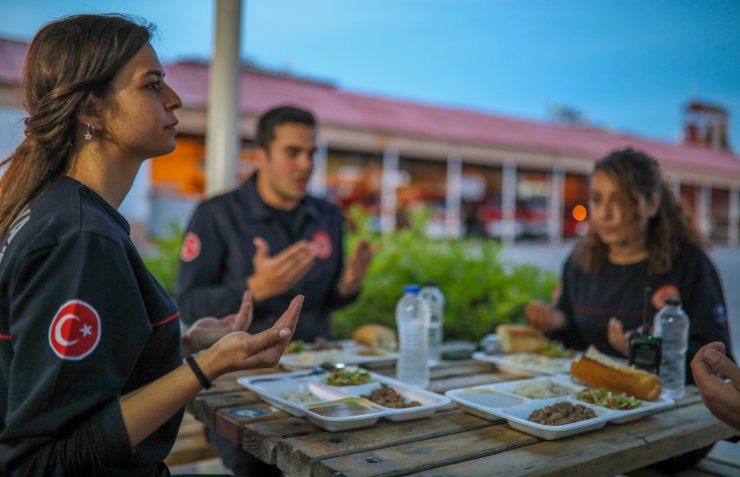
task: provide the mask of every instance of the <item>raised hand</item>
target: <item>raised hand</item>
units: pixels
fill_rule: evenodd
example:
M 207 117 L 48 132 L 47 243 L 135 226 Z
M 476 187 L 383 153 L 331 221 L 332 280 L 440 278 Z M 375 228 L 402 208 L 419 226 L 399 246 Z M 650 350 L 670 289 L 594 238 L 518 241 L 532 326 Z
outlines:
M 232 313 L 221 318 L 209 317 L 204 317 L 199 319 L 192 324 L 183 337 L 183 354 L 190 354 L 209 347 L 223 337 L 232 332 L 239 331 L 246 331 L 251 323 L 253 314 L 253 306 L 251 292 L 247 291 L 243 295 L 240 308 L 237 313 Z
M 256 250 L 253 260 L 254 273 L 247 280 L 247 287 L 251 292 L 255 301 L 261 301 L 283 293 L 293 288 L 298 281 L 311 269 L 316 259 L 316 252 L 309 242 L 302 240 L 295 243 L 278 254 L 271 256 L 268 243 L 263 239 L 257 236 L 253 241 Z
M 379 246 L 371 246 L 369 242 L 363 239 L 358 241 L 352 254 L 348 259 L 342 271 L 338 284 L 338 290 L 341 296 L 347 296 L 358 292 L 363 279 L 369 267 L 373 257 L 379 250 Z
M 535 300 L 528 303 L 524 309 L 524 315 L 530 325 L 539 330 L 545 332 L 553 331 L 563 327 L 566 323 L 564 314 L 558 310 L 537 300 Z
M 695 382 L 701 394 L 705 404 L 715 417 L 740 430 L 740 368 L 725 355 L 725 345 L 720 342 L 713 342 L 706 345 L 699 349 L 691 363 L 691 367 Z

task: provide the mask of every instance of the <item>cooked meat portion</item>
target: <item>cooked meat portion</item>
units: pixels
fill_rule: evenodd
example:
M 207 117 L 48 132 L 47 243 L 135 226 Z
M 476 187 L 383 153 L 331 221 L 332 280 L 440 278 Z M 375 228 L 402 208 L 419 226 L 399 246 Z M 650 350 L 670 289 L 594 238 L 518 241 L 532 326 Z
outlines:
M 388 408 L 405 408 L 421 406 L 421 403 L 417 401 L 408 401 L 401 395 L 385 383 L 381 383 L 381 387 L 373 390 L 369 396 L 361 396 Z
M 588 407 L 579 404 L 575 405 L 568 402 L 559 402 L 552 405 L 533 411 L 530 415 L 528 419 L 533 422 L 545 425 L 563 425 L 597 417 L 594 410 Z

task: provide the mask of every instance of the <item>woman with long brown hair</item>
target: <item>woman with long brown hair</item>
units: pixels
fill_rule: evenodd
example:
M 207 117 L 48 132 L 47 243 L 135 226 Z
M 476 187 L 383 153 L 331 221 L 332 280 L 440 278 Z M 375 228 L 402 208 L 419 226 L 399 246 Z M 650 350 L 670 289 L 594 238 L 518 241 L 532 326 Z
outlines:
M 200 354 L 182 359 L 177 308 L 144 265 L 130 239 L 128 222 L 117 212 L 143 160 L 171 152 L 175 148 L 176 110 L 182 105 L 178 96 L 164 81 L 164 71 L 149 41 L 153 27 L 118 15 L 76 15 L 43 26 L 32 41 L 25 65 L 26 138 L 3 164 L 8 166 L 0 181 L 0 475 L 168 475 L 163 461 L 174 441 L 185 404 L 215 378 L 229 371 L 275 365 L 295 328 L 303 297 L 296 297 L 274 327 L 254 336 L 239 330 L 228 334 Z M 228 318 L 228 329 L 245 330 L 251 318 L 251 298 L 245 293 L 239 312 Z
M 627 357 L 629 335 L 642 324 L 644 289 L 651 286 L 649 312 L 651 317 L 662 307 L 666 297 L 678 297 L 690 318 L 690 329 L 687 365 L 701 346 L 714 341 L 723 341 L 729 348 L 729 336 L 724 296 L 717 270 L 704 251 L 706 242 L 682 208 L 680 202 L 662 177 L 658 163 L 644 153 L 626 149 L 613 152 L 597 162 L 590 180 L 589 231 L 578 243 L 564 266 L 560 293 L 555 307 L 532 301 L 525 309 L 525 316 L 532 325 L 578 350 L 593 344 L 602 352 L 619 357 Z M 687 371 L 686 378 L 691 381 L 691 373 Z

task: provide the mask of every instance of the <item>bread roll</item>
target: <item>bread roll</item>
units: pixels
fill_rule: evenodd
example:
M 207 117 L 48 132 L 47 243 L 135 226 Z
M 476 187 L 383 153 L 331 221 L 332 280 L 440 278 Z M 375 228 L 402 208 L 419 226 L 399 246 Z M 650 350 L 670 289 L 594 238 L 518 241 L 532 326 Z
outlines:
M 614 392 L 622 392 L 638 398 L 653 401 L 659 399 L 662 389 L 662 384 L 660 378 L 654 374 L 622 365 L 606 355 L 601 353 L 591 345 L 582 357 L 571 364 L 571 375 L 590 387 L 604 388 Z
M 358 344 L 363 345 L 376 350 L 395 351 L 397 342 L 396 332 L 387 326 L 376 324 L 362 325 L 354 331 L 351 338 Z
M 505 353 L 519 353 L 534 352 L 543 349 L 548 346 L 549 340 L 539 331 L 532 327 L 521 325 L 507 324 L 509 325 L 501 325 L 496 328 L 497 339 Z

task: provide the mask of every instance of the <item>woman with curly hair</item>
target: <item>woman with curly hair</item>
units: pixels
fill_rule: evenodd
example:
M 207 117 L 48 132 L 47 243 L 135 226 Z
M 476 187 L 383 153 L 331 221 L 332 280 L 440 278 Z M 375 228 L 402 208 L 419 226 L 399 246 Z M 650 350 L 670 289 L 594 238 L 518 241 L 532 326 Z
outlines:
M 651 287 L 649 312 L 652 317 L 662 307 L 667 296 L 679 298 L 690 319 L 689 347 L 687 355 L 687 366 L 700 347 L 715 340 L 730 345 L 724 296 L 720 279 L 715 267 L 704 251 L 707 245 L 671 189 L 662 178 L 659 164 L 646 154 L 628 149 L 613 152 L 597 162 L 590 183 L 589 216 L 589 232 L 578 243 L 564 266 L 561 290 L 555 306 L 551 307 L 539 302 L 530 302 L 524 310 L 530 324 L 575 349 L 583 349 L 592 344 L 602 352 L 618 357 L 627 357 L 629 350 L 629 335 L 642 324 L 644 288 Z M 691 372 L 687 368 L 686 377 L 691 380 Z

